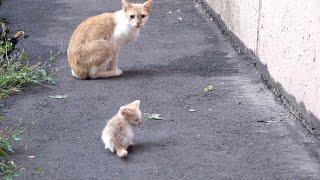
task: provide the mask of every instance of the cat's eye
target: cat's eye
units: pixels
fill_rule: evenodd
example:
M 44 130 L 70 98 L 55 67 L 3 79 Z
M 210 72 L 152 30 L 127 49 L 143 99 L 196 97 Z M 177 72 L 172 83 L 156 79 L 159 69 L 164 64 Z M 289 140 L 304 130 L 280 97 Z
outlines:
M 135 18 L 135 15 L 130 15 L 130 18 L 133 19 Z
M 147 16 L 145 15 L 140 16 L 143 18 L 144 18 Z

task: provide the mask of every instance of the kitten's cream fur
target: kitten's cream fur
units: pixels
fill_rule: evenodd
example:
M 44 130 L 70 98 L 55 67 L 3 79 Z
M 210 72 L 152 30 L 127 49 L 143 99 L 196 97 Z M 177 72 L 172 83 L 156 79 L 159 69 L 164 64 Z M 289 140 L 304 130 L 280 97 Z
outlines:
M 119 76 L 122 74 L 122 70 L 117 68 L 118 57 L 121 49 L 124 45 L 137 39 L 139 35 L 141 27 L 147 22 L 149 13 L 153 4 L 153 0 L 149 0 L 143 4 L 131 4 L 126 0 L 122 0 L 123 9 L 112 13 L 106 13 L 89 18 L 83 21 L 75 30 L 70 40 L 68 51 L 68 61 L 71 68 L 72 74 L 74 76 L 81 79 L 94 78 L 105 78 Z
M 139 106 L 140 106 L 140 102 L 141 101 L 137 100 L 126 105 L 121 107 L 118 113 L 108 121 L 106 126 L 103 131 L 102 134 L 101 138 L 105 145 L 105 149 L 109 150 L 114 153 L 115 151 L 118 157 L 126 157 L 128 153 L 127 148 L 128 150 L 128 147 L 133 145 L 133 137 L 134 137 L 131 125 L 140 125 L 141 123 L 141 112 Z

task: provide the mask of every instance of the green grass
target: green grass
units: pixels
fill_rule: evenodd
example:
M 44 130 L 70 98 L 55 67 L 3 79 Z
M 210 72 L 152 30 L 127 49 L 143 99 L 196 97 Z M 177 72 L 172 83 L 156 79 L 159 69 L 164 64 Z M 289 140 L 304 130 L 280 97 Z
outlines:
M 7 97 L 14 93 L 20 92 L 26 85 L 34 84 L 35 85 L 42 85 L 42 83 L 47 82 L 54 84 L 55 83 L 53 79 L 47 72 L 44 64 L 30 65 L 28 61 L 28 56 L 26 52 L 20 52 L 16 51 L 13 56 L 10 54 L 15 50 L 15 46 L 13 42 L 16 41 L 15 36 L 11 37 L 9 35 L 9 31 L 5 24 L 0 21 L 1 28 L 0 47 L 0 99 Z M 55 54 L 51 53 L 50 61 L 54 63 L 56 60 L 59 53 Z
M 48 82 L 52 84 L 56 84 L 53 79 L 47 72 L 44 65 L 39 64 L 32 66 L 27 62 L 26 56 L 22 54 L 15 58 L 10 58 L 5 61 L 1 62 L 0 67 L 0 99 L 10 96 L 11 94 L 19 92 L 27 85 L 33 84 L 34 85 L 41 85 L 45 82 Z
M 21 167 L 17 166 L 13 161 L 10 161 L 10 154 L 14 153 L 13 144 L 18 142 L 21 140 L 20 136 L 23 130 L 19 130 L 13 131 L 9 128 L 0 128 L 0 176 L 4 177 L 6 179 L 11 179 L 15 176 L 19 176 L 20 174 Z

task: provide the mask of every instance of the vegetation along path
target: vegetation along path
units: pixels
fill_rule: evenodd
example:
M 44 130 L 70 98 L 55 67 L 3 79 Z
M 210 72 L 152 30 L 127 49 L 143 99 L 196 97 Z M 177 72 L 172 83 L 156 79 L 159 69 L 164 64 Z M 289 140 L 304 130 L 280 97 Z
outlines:
M 56 77 L 57 85 L 50 88 L 29 88 L 27 92 L 6 100 L 5 114 L 9 124 L 22 123 L 26 129 L 21 144 L 16 147 L 15 162 L 23 165 L 26 169 L 23 179 L 175 179 L 207 179 L 211 178 L 276 179 L 296 178 L 316 179 L 320 177 L 319 154 L 319 141 L 309 134 L 305 129 L 274 96 L 262 82 L 256 69 L 236 52 L 214 23 L 196 9 L 196 4 L 190 0 L 156 0 L 148 23 L 141 33 L 139 40 L 123 49 L 121 53 L 119 67 L 125 71 L 122 77 L 103 80 L 91 80 L 83 81 L 74 79 L 67 64 L 66 51 L 69 39 L 74 28 L 86 17 L 108 11 L 117 10 L 121 7 L 120 1 L 102 0 L 81 1 L 77 0 L 8 0 L 3 3 L 3 13 L 8 22 L 14 22 L 10 28 L 14 30 L 24 30 L 29 34 L 29 38 L 22 41 L 19 46 L 27 49 L 34 63 L 48 59 L 51 50 L 55 51 L 61 48 L 56 67 L 59 70 Z M 119 107 L 135 99 L 140 99 L 142 112 L 161 114 L 162 120 L 144 120 L 142 128 L 136 130 L 136 142 L 127 159 L 123 160 L 106 151 L 100 139 L 101 132 L 107 119 L 116 113 Z M 214 88 L 204 92 L 204 88 L 210 85 Z M 63 95 L 56 99 L 49 96 Z

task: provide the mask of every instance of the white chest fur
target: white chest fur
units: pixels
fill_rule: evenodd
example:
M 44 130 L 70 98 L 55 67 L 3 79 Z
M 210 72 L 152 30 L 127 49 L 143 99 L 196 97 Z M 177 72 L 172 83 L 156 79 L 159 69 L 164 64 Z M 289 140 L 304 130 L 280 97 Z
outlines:
M 140 29 L 133 27 L 125 16 L 124 11 L 122 10 L 117 12 L 116 11 L 116 16 L 115 21 L 116 19 L 116 24 L 114 32 L 112 36 L 112 40 L 113 44 L 116 48 L 120 48 L 124 45 L 133 41 L 137 39 L 139 35 Z
M 129 125 L 126 131 L 126 135 L 123 139 L 123 143 L 126 148 L 130 146 L 130 144 L 133 140 L 134 136 L 131 126 Z

